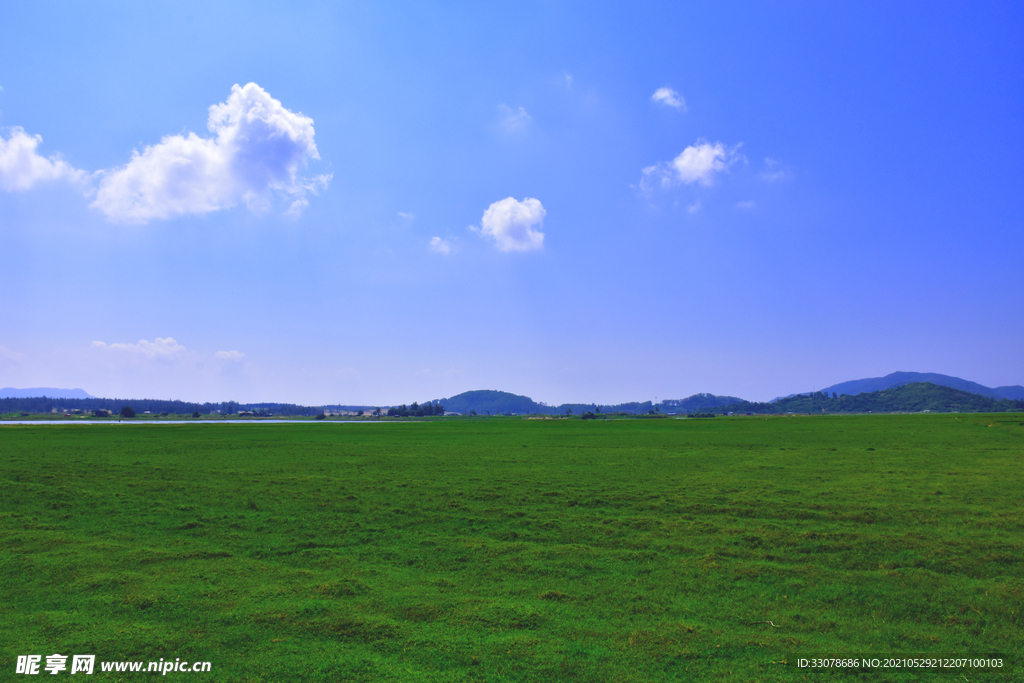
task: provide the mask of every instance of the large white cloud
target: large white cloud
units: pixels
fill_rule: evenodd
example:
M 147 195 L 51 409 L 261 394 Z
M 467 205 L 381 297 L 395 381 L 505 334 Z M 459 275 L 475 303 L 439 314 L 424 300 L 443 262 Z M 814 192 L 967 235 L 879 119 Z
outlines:
M 184 355 L 187 349 L 170 337 L 165 338 L 156 338 L 155 341 L 141 340 L 136 344 L 124 343 L 117 343 L 107 344 L 101 341 L 92 341 L 92 347 L 112 352 L 122 353 L 132 357 L 148 360 L 170 360 L 178 358 Z
M 326 184 L 330 176 L 305 179 L 298 174 L 309 160 L 319 158 L 314 139 L 313 119 L 290 111 L 254 82 L 242 87 L 235 85 L 227 102 L 211 106 L 207 127 L 214 137 L 205 138 L 194 134 L 166 136 L 157 144 L 135 152 L 127 165 L 102 174 L 96 198 L 92 205 L 115 222 L 140 223 L 186 214 L 202 214 L 231 207 L 243 201 L 253 209 L 267 208 L 274 193 L 286 194 L 291 200 L 287 214 L 296 215 L 308 204 L 305 195 Z
M 521 251 L 538 250 L 543 248 L 544 233 L 540 231 L 546 212 L 540 201 L 532 198 L 525 198 L 521 202 L 510 197 L 493 203 L 484 212 L 479 232 L 494 239 L 498 249 L 505 251 Z
M 42 141 L 41 135 L 28 135 L 22 127 L 12 127 L 10 138 L 6 140 L 0 135 L 0 187 L 7 191 L 26 191 L 39 182 L 54 180 L 66 180 L 76 183 L 85 183 L 89 177 L 84 171 L 78 170 L 56 156 L 45 158 L 37 153 L 36 148 Z
M 698 184 L 711 187 L 717 175 L 727 171 L 730 165 L 738 159 L 737 147 L 727 148 L 720 141 L 713 144 L 699 139 L 696 144 L 688 147 L 670 162 L 662 162 L 642 169 L 641 187 L 648 191 L 654 184 L 666 189 L 679 184 Z

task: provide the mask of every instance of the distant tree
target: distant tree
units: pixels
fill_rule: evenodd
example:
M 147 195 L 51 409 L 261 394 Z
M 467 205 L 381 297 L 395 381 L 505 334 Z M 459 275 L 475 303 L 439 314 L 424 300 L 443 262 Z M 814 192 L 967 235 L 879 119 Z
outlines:
M 134 418 L 136 415 L 136 413 L 132 407 L 126 405 L 120 410 L 120 415 L 125 418 Z
M 364 415 L 364 411 L 363 410 L 358 410 L 357 415 L 358 416 L 362 416 Z
M 436 415 L 443 416 L 445 413 L 445 408 L 441 405 L 439 404 L 434 407 L 434 414 Z
M 569 407 L 566 411 L 566 415 L 572 415 L 573 413 L 572 409 L 570 408 Z
M 833 399 L 837 399 L 838 398 L 836 392 L 833 391 L 832 393 L 832 397 Z
M 199 411 L 195 411 L 192 413 L 192 417 L 194 418 L 198 418 L 200 417 L 200 413 Z
M 476 416 L 477 414 L 478 413 L 474 410 L 471 410 L 469 414 L 472 416 Z
M 323 420 L 327 417 L 326 416 L 324 412 L 322 412 L 315 416 L 316 421 L 317 420 Z
M 382 413 L 381 409 L 380 407 L 376 407 L 372 413 L 372 415 L 376 417 L 380 417 Z
M 581 414 L 581 418 L 579 419 L 586 420 L 591 420 L 596 419 L 597 416 L 593 412 L 589 411 L 585 413 Z
M 414 414 L 418 412 L 417 411 L 421 410 L 421 408 L 417 402 L 415 402 L 409 407 L 409 411 Z

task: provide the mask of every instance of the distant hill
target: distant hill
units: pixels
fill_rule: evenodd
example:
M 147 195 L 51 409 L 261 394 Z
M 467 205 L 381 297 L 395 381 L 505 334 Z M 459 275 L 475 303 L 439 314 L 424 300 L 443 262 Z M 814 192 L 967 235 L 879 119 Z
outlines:
M 896 386 L 876 391 L 842 395 L 832 398 L 832 390 L 778 399 L 769 403 L 743 402 L 722 408 L 715 412 L 766 414 L 805 413 L 863 413 L 916 412 L 926 411 L 937 412 L 993 412 L 1024 411 L 1024 400 L 1013 400 L 994 398 L 928 382 L 919 382 Z
M 83 399 L 90 398 L 97 398 L 79 388 L 73 389 L 47 388 L 35 388 L 19 389 L 8 387 L 0 389 L 0 398 L 34 398 L 38 397 Z
M 465 392 L 446 399 L 440 399 L 439 403 L 449 412 L 454 412 L 466 414 L 474 410 L 479 414 L 483 415 L 488 413 L 495 414 L 513 413 L 518 414 L 546 413 L 554 412 L 552 408 L 538 404 L 528 397 L 501 391 L 489 390 L 475 390 Z
M 994 388 L 995 392 L 1004 398 L 1015 400 L 1024 400 L 1024 386 L 1016 385 L 1011 386 L 1002 386 Z
M 655 405 L 651 401 L 616 404 L 567 403 L 556 406 L 535 402 L 531 398 L 502 391 L 483 390 L 465 392 L 446 399 L 440 399 L 439 402 L 448 412 L 467 413 L 474 410 L 479 414 L 564 414 L 570 409 L 574 415 L 589 411 L 605 413 L 621 412 L 633 414 L 644 414 L 651 410 L 657 410 L 661 412 L 689 412 L 742 402 L 741 398 L 701 393 L 682 399 L 667 400 Z
M 925 382 L 948 387 L 995 399 L 1024 399 L 1024 386 L 1006 386 L 993 389 L 974 382 L 955 377 L 935 373 L 895 372 L 883 377 L 848 381 L 825 388 L 822 391 L 830 395 L 834 392 L 839 395 L 845 394 L 852 395 L 883 390 L 914 383 Z

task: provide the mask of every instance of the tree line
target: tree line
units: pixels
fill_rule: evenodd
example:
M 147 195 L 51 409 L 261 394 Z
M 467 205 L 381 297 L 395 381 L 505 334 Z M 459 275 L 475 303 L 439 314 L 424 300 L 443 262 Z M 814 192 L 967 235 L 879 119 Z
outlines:
M 98 398 L 78 399 L 39 397 L 27 398 L 0 398 L 0 413 L 50 413 L 54 410 L 79 410 L 86 413 L 91 413 L 97 410 L 106 410 L 114 414 L 120 414 L 122 408 L 129 405 L 137 413 L 171 414 L 182 415 L 197 413 L 204 415 L 217 413 L 225 415 L 233 415 L 243 410 L 259 415 L 304 416 L 316 416 L 325 408 L 284 403 L 240 403 L 235 401 L 198 403 L 175 400 Z M 356 411 L 362 409 L 373 410 L 364 406 L 324 406 L 331 409 Z
M 731 412 L 739 414 L 834 413 L 906 412 L 1013 412 L 1024 411 L 1024 400 L 995 399 L 945 386 L 924 382 L 908 384 L 883 390 L 852 395 L 818 392 L 794 396 L 768 403 L 741 402 L 715 409 L 719 413 Z
M 415 402 L 410 406 L 402 405 L 398 407 L 393 407 L 388 409 L 387 414 L 390 417 L 409 417 L 440 416 L 445 414 L 445 407 L 435 402 L 427 402 L 422 405 Z

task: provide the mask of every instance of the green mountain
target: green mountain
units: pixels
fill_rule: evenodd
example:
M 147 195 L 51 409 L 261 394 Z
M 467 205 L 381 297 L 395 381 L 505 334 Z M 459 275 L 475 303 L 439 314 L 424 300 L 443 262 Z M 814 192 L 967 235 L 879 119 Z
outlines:
M 831 393 L 819 392 L 780 399 L 769 403 L 740 402 L 723 408 L 717 408 L 716 413 L 732 412 L 740 414 L 835 413 L 941 412 L 1003 412 L 1024 410 L 1024 400 L 998 399 L 928 382 L 917 382 L 877 391 L 833 397 Z
M 507 392 L 491 390 L 477 390 L 464 392 L 446 399 L 440 399 L 439 403 L 449 412 L 454 412 L 466 414 L 474 410 L 479 414 L 503 414 L 508 413 L 523 414 L 546 413 L 554 412 L 553 408 L 536 403 L 528 397 L 517 395 Z
M 895 372 L 883 377 L 855 380 L 841 383 L 825 388 L 823 392 L 830 395 L 834 392 L 839 395 L 845 394 L 852 395 L 889 389 L 913 383 L 921 383 L 925 382 L 948 387 L 996 399 L 1024 399 L 1024 386 L 1004 386 L 993 389 L 977 383 L 959 378 L 935 373 Z

